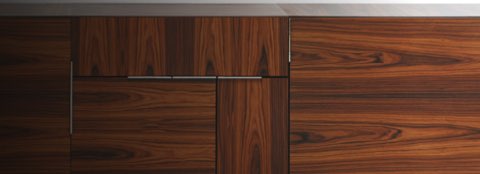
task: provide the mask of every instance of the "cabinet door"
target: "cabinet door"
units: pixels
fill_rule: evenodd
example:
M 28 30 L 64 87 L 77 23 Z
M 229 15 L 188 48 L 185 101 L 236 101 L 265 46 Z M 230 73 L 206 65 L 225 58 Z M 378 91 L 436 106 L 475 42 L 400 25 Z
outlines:
M 126 23 L 124 18 L 110 17 L 88 17 L 87 19 L 83 18 L 74 18 L 73 22 L 74 44 L 74 67 L 75 65 L 74 73 L 78 76 L 126 76 L 126 68 L 125 55 L 128 50 L 126 50 L 126 44 L 128 44 L 127 38 L 125 30 L 127 29 Z
M 218 85 L 217 119 L 218 133 L 217 173 L 222 174 L 288 174 L 288 78 L 271 78 L 273 79 L 249 80 L 219 80 Z
M 98 79 L 85 78 L 74 80 L 74 131 L 72 137 L 72 173 L 79 173 L 168 173 L 191 174 L 215 174 L 215 80 L 194 81 L 190 80 L 154 80 Z
M 27 18 L 1 17 L 0 22 L 0 156 L 0 173 L 69 173 L 69 134 L 70 58 L 70 20 L 65 18 Z
M 292 18 L 291 112 L 291 173 L 296 174 L 337 173 L 473 173 L 480 171 L 480 20 L 470 18 Z
M 167 75 L 186 76 L 288 76 L 288 18 L 284 17 L 80 17 L 76 22 L 78 45 L 77 62 L 75 71 L 77 76 L 163 76 Z

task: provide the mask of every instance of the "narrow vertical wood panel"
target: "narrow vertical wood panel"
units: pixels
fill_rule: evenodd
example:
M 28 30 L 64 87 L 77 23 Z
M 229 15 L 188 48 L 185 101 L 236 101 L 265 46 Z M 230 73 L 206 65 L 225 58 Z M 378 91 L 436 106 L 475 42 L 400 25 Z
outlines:
M 215 174 L 215 81 L 174 81 L 110 79 L 84 79 L 75 79 L 74 86 L 75 91 L 74 104 L 74 132 L 72 138 L 72 173 L 95 173 L 167 173 L 190 174 Z
M 236 76 L 288 76 L 288 18 L 282 17 L 80 17 L 78 26 L 79 30 L 78 63 L 76 76 L 126 76 L 150 75 L 203 76 L 207 75 Z
M 125 76 L 126 74 L 125 51 L 126 47 L 125 47 L 128 42 L 125 38 L 126 33 L 125 32 L 127 26 L 125 23 L 125 18 L 113 17 L 80 17 L 78 20 L 79 33 L 77 33 L 79 42 L 78 45 L 78 58 L 75 72 L 77 76 Z
M 445 173 L 478 173 L 480 169 L 480 71 L 480 20 L 462 18 L 295 18 L 292 22 L 291 111 L 291 173 L 296 174 L 344 173 L 420 173 L 424 174 Z
M 288 174 L 288 79 L 279 78 L 277 79 L 249 80 L 220 80 L 218 84 L 217 99 L 217 116 L 218 136 L 217 173 L 226 174 Z
M 70 43 L 70 20 L 66 18 L 26 18 L 2 17 L 0 21 L 0 173 L 8 174 L 19 173 L 69 173 L 69 103 Z

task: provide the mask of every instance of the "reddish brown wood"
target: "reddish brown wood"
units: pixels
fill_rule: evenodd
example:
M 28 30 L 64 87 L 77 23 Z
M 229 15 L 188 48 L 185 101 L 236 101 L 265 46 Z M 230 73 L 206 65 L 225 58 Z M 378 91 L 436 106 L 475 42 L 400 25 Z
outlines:
M 218 136 L 217 144 L 218 148 L 217 159 L 217 173 L 228 174 L 288 174 L 288 79 L 284 78 L 277 78 L 275 79 L 249 80 L 221 80 L 218 82 L 217 123 L 218 128 L 217 132 Z
M 1 17 L 0 22 L 0 173 L 6 174 L 15 173 L 69 173 L 69 102 L 70 44 L 70 20 L 66 18 L 33 18 Z
M 81 17 L 75 21 L 79 23 L 74 25 L 79 27 L 77 35 L 78 35 L 78 51 L 76 51 L 78 55 L 75 67 L 75 74 L 79 76 L 126 76 L 125 50 L 136 49 L 137 47 L 126 46 L 132 41 L 127 39 L 126 32 L 127 27 L 125 18 L 119 17 Z
M 193 17 L 183 17 L 181 18 L 166 18 L 166 38 L 165 43 L 167 59 L 166 63 L 167 69 L 167 74 L 170 75 L 184 76 L 193 75 L 199 75 L 193 72 L 195 66 L 194 62 L 195 56 L 193 53 L 194 41 L 194 35 L 195 25 Z
M 167 73 L 166 53 L 165 32 L 165 19 L 156 17 L 130 17 L 126 19 L 127 27 L 125 35 L 127 36 L 126 57 L 128 65 L 128 75 L 134 76 L 151 75 L 166 75 Z
M 441 173 L 477 173 L 480 169 L 480 107 L 480 20 L 464 18 L 294 18 L 292 22 L 291 113 L 291 173 L 296 174 L 342 173 L 422 173 L 426 174 Z
M 191 174 L 214 174 L 215 167 L 215 81 L 206 80 L 198 81 L 169 80 L 165 81 L 154 80 L 98 79 L 76 79 L 74 83 L 75 94 L 74 107 L 74 131 L 72 139 L 72 173 L 168 173 Z
M 195 19 L 195 66 L 195 75 L 213 75 L 236 76 L 287 76 L 288 64 L 288 18 L 274 17 L 238 17 L 234 18 L 220 17 L 204 17 Z
M 203 76 L 208 75 L 231 76 L 287 76 L 288 64 L 288 19 L 283 17 L 80 17 L 79 22 L 79 29 L 80 43 L 78 49 L 79 61 L 77 76 L 122 76 L 155 75 L 160 76 L 165 75 L 188 76 L 194 75 Z

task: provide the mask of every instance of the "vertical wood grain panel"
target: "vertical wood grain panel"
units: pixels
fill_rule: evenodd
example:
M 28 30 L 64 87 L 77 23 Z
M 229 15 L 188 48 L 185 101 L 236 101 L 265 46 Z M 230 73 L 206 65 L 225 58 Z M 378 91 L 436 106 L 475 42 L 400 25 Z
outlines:
M 80 17 L 79 22 L 79 38 L 80 42 L 78 51 L 79 63 L 76 68 L 79 76 L 101 76 L 150 75 L 203 76 L 208 75 L 231 76 L 288 76 L 288 18 L 282 17 Z
M 234 43 L 235 39 L 233 33 L 234 23 L 232 19 L 227 17 L 199 17 L 195 19 L 195 49 L 194 47 L 195 63 L 194 72 L 197 74 L 212 75 L 227 74 L 233 70 L 233 66 L 237 66 L 239 65 L 227 62 L 229 60 L 233 61 L 237 57 L 235 53 L 237 50 Z
M 235 18 L 234 33 L 238 35 L 235 37 L 236 41 L 237 57 L 234 59 L 229 59 L 236 66 L 232 66 L 233 69 L 229 75 L 234 75 L 238 74 L 242 75 L 259 76 L 288 76 L 288 18 L 254 17 L 247 18 L 243 17 L 241 18 Z
M 72 169 L 73 173 L 166 173 L 193 174 L 215 174 L 215 81 L 206 80 L 198 81 L 181 81 L 175 80 L 162 81 L 154 80 L 98 79 L 75 79 L 74 86 L 75 93 L 74 102 L 74 132 L 72 138 Z
M 194 56 L 193 52 L 194 44 L 194 17 L 183 17 L 181 18 L 166 18 L 166 47 L 167 63 L 167 74 L 170 75 L 186 76 L 191 75 L 198 75 L 193 73 L 194 67 Z
M 480 20 L 462 18 L 295 18 L 292 22 L 291 111 L 291 173 L 296 174 L 337 173 L 429 173 L 478 173 L 480 169 L 480 60 Z
M 80 17 L 78 20 L 79 33 L 77 33 L 79 42 L 78 47 L 78 58 L 75 72 L 77 76 L 126 76 L 126 71 L 125 55 L 126 44 L 130 41 L 125 39 L 125 31 L 128 25 L 125 22 L 125 18 L 113 17 Z
M 133 76 L 143 76 L 162 75 L 166 75 L 167 73 L 166 49 L 164 45 L 166 44 L 165 33 L 165 18 L 153 17 L 130 17 L 126 19 L 127 27 L 125 35 L 127 36 L 126 56 L 128 65 L 128 75 Z
M 70 49 L 70 20 L 66 18 L 27 18 L 1 17 L 0 22 L 0 131 L 0 173 L 8 174 L 19 173 L 69 173 L 69 97 Z
M 217 162 L 217 172 L 223 174 L 288 174 L 288 164 L 288 79 L 279 78 L 277 79 L 247 80 L 219 80 L 217 95 L 218 100 L 217 105 L 218 147 Z
M 195 75 L 201 75 L 247 76 L 288 76 L 288 18 L 273 17 L 199 17 L 195 21 L 195 57 L 196 65 Z

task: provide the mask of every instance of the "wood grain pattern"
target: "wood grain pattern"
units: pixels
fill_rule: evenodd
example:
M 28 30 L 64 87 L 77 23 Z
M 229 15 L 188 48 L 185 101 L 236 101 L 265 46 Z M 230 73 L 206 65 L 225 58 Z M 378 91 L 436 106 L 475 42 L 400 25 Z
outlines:
M 288 174 L 288 79 L 284 78 L 276 78 L 274 79 L 250 80 L 221 80 L 218 82 L 217 105 L 217 123 L 218 129 L 217 133 L 218 137 L 217 144 L 218 148 L 217 159 L 217 173 L 226 174 Z
M 80 33 L 79 56 L 78 76 L 120 76 L 129 75 L 134 76 L 152 75 L 203 76 L 208 75 L 235 76 L 288 76 L 288 18 L 281 17 L 151 17 L 80 17 L 79 22 Z
M 78 51 L 76 51 L 78 55 L 78 60 L 76 60 L 75 71 L 75 75 L 82 76 L 126 76 L 125 50 L 129 50 L 125 47 L 129 44 L 130 40 L 127 40 L 127 35 L 126 30 L 128 25 L 126 25 L 126 19 L 122 17 L 81 17 L 75 21 L 79 23 L 74 25 L 79 27 L 78 33 L 75 33 L 78 38 Z M 135 49 L 138 47 L 129 47 L 129 49 Z
M 424 174 L 443 173 L 478 173 L 480 169 L 480 75 L 480 20 L 476 19 L 457 18 L 448 19 L 444 18 L 294 18 L 292 22 L 291 113 L 291 173 L 296 174 L 337 173 L 420 173 Z
M 74 85 L 75 94 L 74 99 L 74 133 L 72 137 L 72 173 L 145 173 L 208 174 L 214 174 L 215 167 L 215 81 L 174 81 L 110 79 L 101 78 L 97 79 L 86 78 L 75 80 Z
M 167 74 L 170 75 L 186 76 L 191 75 L 196 75 L 193 71 L 194 66 L 194 61 L 195 55 L 193 54 L 194 40 L 194 35 L 195 25 L 193 17 L 183 17 L 181 18 L 166 18 L 166 38 L 165 43 L 167 58 Z
M 127 24 L 126 27 L 127 27 L 125 35 L 127 35 L 126 57 L 128 66 L 128 75 L 134 76 L 151 75 L 163 75 L 167 74 L 166 53 L 164 45 L 165 45 L 165 18 L 145 17 L 130 17 L 125 19 Z
M 69 173 L 69 95 L 70 51 L 70 22 L 68 18 L 14 18 L 2 17 L 0 21 L 0 154 L 0 173 L 8 174 L 19 173 Z
M 236 76 L 288 76 L 288 18 L 270 17 L 238 17 L 234 18 L 220 17 L 200 17 L 195 20 L 195 66 L 194 74 L 199 75 L 213 75 Z

